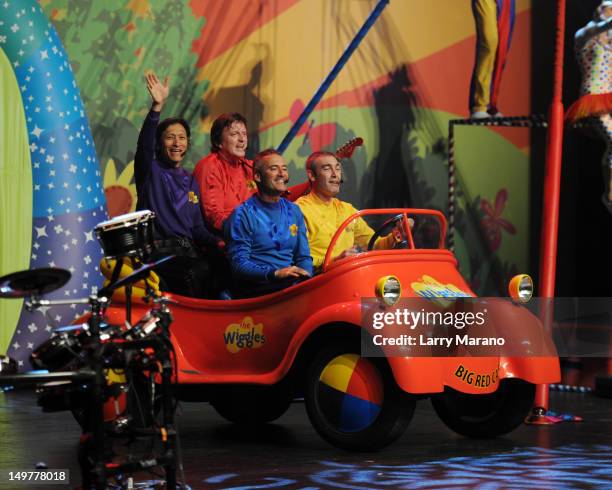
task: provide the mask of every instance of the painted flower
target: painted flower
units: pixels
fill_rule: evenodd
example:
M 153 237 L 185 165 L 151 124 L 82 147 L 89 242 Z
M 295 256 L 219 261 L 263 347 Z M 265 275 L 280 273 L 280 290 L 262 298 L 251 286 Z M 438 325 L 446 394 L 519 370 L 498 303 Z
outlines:
M 516 235 L 516 229 L 512 223 L 502 217 L 505 205 L 508 198 L 508 193 L 506 189 L 502 188 L 498 192 L 495 198 L 495 203 L 493 207 L 488 200 L 482 198 L 480 205 L 485 216 L 481 221 L 481 226 L 485 233 L 490 244 L 491 251 L 497 251 L 501 245 L 502 233 L 502 229 L 512 235 Z
M 104 171 L 103 184 L 106 198 L 109 217 L 112 217 L 131 212 L 135 210 L 137 197 L 136 192 L 136 186 L 132 183 L 134 175 L 134 161 L 132 161 L 126 166 L 118 177 L 114 160 L 111 157 L 108 161 Z
M 298 228 L 296 224 L 294 222 L 289 228 L 289 230 L 291 234 L 291 236 L 296 236 L 298 232 Z

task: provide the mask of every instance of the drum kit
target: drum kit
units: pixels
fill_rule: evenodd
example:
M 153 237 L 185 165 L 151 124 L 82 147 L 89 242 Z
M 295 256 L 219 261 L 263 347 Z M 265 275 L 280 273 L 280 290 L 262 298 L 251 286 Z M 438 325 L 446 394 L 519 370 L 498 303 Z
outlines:
M 174 355 L 169 332 L 172 320 L 167 297 L 151 295 L 152 308 L 143 318 L 131 325 L 129 312 L 131 285 L 147 277 L 154 268 L 173 256 L 151 263 L 145 262 L 154 250 L 153 231 L 154 212 L 138 211 L 97 224 L 95 231 L 104 251 L 105 259 L 116 259 L 119 268 L 125 258 L 141 266 L 129 275 L 114 281 L 87 298 L 52 300 L 42 296 L 63 287 L 70 280 L 71 272 L 57 267 L 22 271 L 0 277 L 0 298 L 26 298 L 25 307 L 29 310 L 56 305 L 85 304 L 90 308 L 86 322 L 56 328 L 50 338 L 33 350 L 30 359 L 34 372 L 18 374 L 16 361 L 0 355 L 0 386 L 36 386 L 38 394 L 38 404 L 46 411 L 71 410 L 82 427 L 79 449 L 79 460 L 84 489 L 143 488 L 124 476 L 144 468 L 163 468 L 165 475 L 164 488 L 177 488 L 176 473 L 177 435 L 174 425 L 175 401 L 172 392 Z M 109 443 L 122 436 L 128 439 L 149 438 L 154 451 L 137 460 L 131 455 L 120 463 L 107 461 Z M 126 287 L 126 325 L 109 325 L 104 320 L 104 313 L 114 290 Z M 150 482 L 145 488 L 156 488 Z

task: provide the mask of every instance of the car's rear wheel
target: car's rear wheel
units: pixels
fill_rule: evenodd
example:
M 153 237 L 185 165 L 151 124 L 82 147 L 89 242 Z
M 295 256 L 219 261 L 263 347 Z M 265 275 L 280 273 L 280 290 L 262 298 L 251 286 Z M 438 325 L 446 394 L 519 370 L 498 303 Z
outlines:
M 535 394 L 535 385 L 516 379 L 507 379 L 501 381 L 497 391 L 491 394 L 479 395 L 466 394 L 447 387 L 443 393 L 432 396 L 432 404 L 440 419 L 452 430 L 462 435 L 477 438 L 487 438 L 499 436 L 510 432 L 521 425 L 530 412 L 533 405 Z
M 292 397 L 288 390 L 276 387 L 246 386 L 228 387 L 211 401 L 211 404 L 220 416 L 233 423 L 253 425 L 268 423 L 280 418 L 288 409 L 292 401 Z
M 398 388 L 385 358 L 366 358 L 359 356 L 359 347 L 351 346 L 333 345 L 318 354 L 311 364 L 307 375 L 305 395 L 306 408 L 312 425 L 323 438 L 333 445 L 347 450 L 360 451 L 377 450 L 389 444 L 401 436 L 411 419 L 415 409 L 415 400 Z

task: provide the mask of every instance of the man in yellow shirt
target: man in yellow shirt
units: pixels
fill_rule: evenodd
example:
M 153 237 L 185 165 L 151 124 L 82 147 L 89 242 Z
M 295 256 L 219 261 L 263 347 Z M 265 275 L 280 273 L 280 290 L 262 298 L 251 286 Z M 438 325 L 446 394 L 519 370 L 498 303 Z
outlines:
M 340 200 L 335 197 L 339 192 L 342 179 L 342 168 L 340 163 L 333 153 L 320 151 L 310 155 L 306 162 L 306 170 L 311 186 L 310 193 L 297 199 L 296 203 L 303 213 L 306 224 L 308 240 L 315 270 L 320 269 L 333 236 L 343 222 L 357 211 L 351 204 Z M 347 227 L 342 235 L 338 240 L 332 253 L 333 261 L 359 253 L 359 248 L 365 249 L 374 232 L 362 218 L 357 218 Z M 374 249 L 391 248 L 396 241 L 396 232 L 377 240 Z

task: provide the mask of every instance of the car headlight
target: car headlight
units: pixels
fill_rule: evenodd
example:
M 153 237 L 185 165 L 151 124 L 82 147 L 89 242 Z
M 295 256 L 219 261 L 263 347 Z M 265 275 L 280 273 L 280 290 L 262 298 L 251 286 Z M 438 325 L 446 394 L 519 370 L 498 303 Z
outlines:
M 376 296 L 384 302 L 387 306 L 392 306 L 398 302 L 401 296 L 401 284 L 398 278 L 392 275 L 382 277 L 377 281 L 375 289 Z
M 509 295 L 514 302 L 519 303 L 525 303 L 529 302 L 533 295 L 533 280 L 528 274 L 518 274 L 511 279 L 509 285 Z

